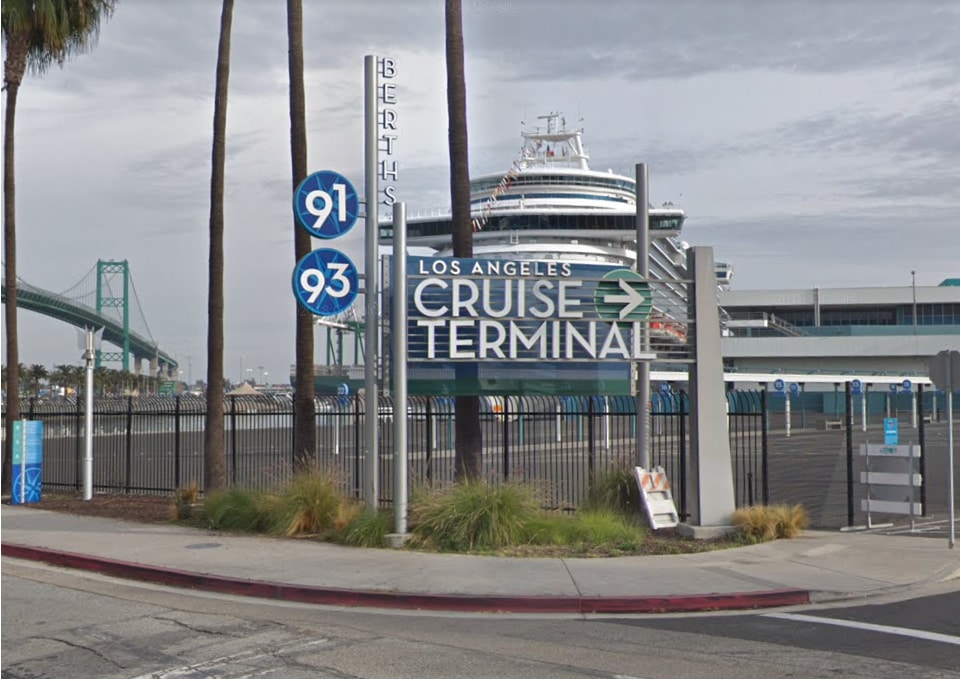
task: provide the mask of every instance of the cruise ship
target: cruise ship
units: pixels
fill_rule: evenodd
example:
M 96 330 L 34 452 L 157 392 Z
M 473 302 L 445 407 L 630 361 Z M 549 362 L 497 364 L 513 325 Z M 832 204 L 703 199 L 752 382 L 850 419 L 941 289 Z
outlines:
M 517 158 L 507 170 L 471 180 L 471 191 L 474 257 L 607 264 L 633 268 L 636 260 L 636 211 L 634 178 L 590 169 L 588 152 L 583 140 L 583 128 L 569 129 L 560 113 L 552 113 L 537 118 L 541 125 L 522 132 L 523 144 Z M 650 250 L 650 274 L 653 279 L 671 281 L 683 278 L 685 244 L 679 240 L 685 217 L 683 209 L 667 204 L 649 209 L 649 225 L 652 242 Z M 438 257 L 451 256 L 451 217 L 449 212 L 442 216 L 412 216 L 408 218 L 408 246 L 428 249 Z M 391 225 L 383 224 L 381 231 L 382 245 L 392 241 Z

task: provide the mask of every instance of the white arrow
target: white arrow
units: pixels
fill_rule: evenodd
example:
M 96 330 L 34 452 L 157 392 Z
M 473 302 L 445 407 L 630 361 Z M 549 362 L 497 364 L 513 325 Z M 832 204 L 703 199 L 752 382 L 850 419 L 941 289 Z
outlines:
M 618 281 L 620 289 L 624 291 L 626 295 L 616 294 L 610 294 L 603 296 L 604 303 L 621 303 L 625 304 L 618 317 L 621 321 L 642 304 L 646 302 L 645 296 L 640 292 L 631 287 L 629 283 L 623 278 Z

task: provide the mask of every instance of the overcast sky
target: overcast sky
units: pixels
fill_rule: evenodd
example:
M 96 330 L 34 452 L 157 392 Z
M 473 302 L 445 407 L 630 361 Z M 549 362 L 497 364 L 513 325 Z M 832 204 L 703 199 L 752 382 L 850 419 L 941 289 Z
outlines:
M 959 273 L 959 10 L 957 0 L 659 0 L 463 0 L 471 170 L 474 175 L 505 171 L 520 149 L 521 121 L 555 110 L 582 124 L 593 168 L 632 174 L 635 162 L 649 164 L 652 201 L 680 204 L 688 214 L 683 238 L 692 244 L 714 246 L 715 258 L 733 263 L 736 289 L 909 285 L 913 268 L 919 285 L 934 285 Z M 154 338 L 181 362 L 184 379 L 204 379 L 212 99 L 221 3 L 217 0 L 121 0 L 93 51 L 39 77 L 28 76 L 20 91 L 16 121 L 18 274 L 30 284 L 60 292 L 78 282 L 101 259 L 128 259 L 141 308 Z M 226 373 L 286 382 L 294 354 L 294 300 L 289 283 L 293 265 L 285 4 L 282 0 L 235 0 L 228 112 L 226 235 Z M 393 56 L 398 62 L 398 196 L 412 212 L 448 207 L 443 0 L 345 1 L 304 0 L 309 168 L 339 170 L 363 190 L 363 55 Z M 20 310 L 20 354 L 23 364 L 80 364 L 74 329 L 63 323 Z M 336 242 L 362 268 L 363 227 Z

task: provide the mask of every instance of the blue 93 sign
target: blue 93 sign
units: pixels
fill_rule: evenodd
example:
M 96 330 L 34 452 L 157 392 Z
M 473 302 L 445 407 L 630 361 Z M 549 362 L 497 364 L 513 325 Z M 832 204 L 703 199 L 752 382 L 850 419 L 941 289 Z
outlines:
M 294 210 L 300 224 L 314 237 L 325 239 L 332 239 L 346 234 L 356 223 L 359 213 L 359 200 L 355 188 L 347 178 L 334 171 L 325 170 L 313 173 L 303 180 L 294 193 Z
M 317 249 L 302 258 L 293 271 L 292 280 L 293 291 L 299 303 L 312 313 L 319 316 L 332 316 L 347 310 L 353 303 L 357 296 L 359 285 L 358 271 L 352 261 L 342 252 L 332 249 Z

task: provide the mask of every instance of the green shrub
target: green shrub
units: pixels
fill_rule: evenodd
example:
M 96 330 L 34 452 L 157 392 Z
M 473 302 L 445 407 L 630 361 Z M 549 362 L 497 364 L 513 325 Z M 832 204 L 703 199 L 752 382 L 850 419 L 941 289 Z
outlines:
M 381 510 L 375 511 L 365 510 L 354 518 L 346 528 L 340 540 L 347 545 L 374 548 L 386 547 L 386 535 L 393 531 L 393 517 L 390 512 Z
M 346 500 L 332 476 L 318 473 L 296 475 L 290 485 L 278 495 L 277 502 L 271 513 L 270 529 L 272 533 L 290 536 L 301 534 L 318 534 L 328 530 L 341 531 L 345 528 L 357 513 L 354 507 Z
M 209 525 L 213 529 L 234 530 L 248 532 L 264 532 L 271 524 L 270 499 L 263 493 L 243 488 L 232 488 L 227 490 L 212 493 L 205 498 L 204 509 Z
M 632 522 L 616 511 L 587 511 L 578 514 L 569 519 L 566 530 L 568 544 L 586 546 L 610 546 L 625 550 L 637 549 L 644 540 L 646 533 L 641 526 Z
M 746 542 L 758 543 L 781 538 L 792 538 L 799 535 L 808 525 L 808 517 L 805 509 L 799 504 L 791 507 L 784 505 L 743 507 L 736 510 L 731 519 Z
M 632 469 L 625 468 L 606 471 L 596 474 L 588 493 L 587 510 L 608 510 L 617 511 L 631 515 L 640 513 L 642 508 L 639 489 Z
M 573 516 L 545 515 L 535 518 L 524 527 L 528 544 L 568 546 L 580 550 L 599 548 L 614 548 L 620 550 L 634 550 L 640 547 L 646 537 L 646 531 L 642 526 L 633 522 L 621 512 L 612 510 L 581 511 Z
M 432 546 L 444 551 L 492 550 L 516 544 L 524 538 L 524 527 L 537 515 L 538 505 L 533 488 L 517 484 L 491 485 L 483 481 L 470 481 L 457 484 L 438 492 L 421 491 L 411 497 L 412 538 L 415 545 Z

